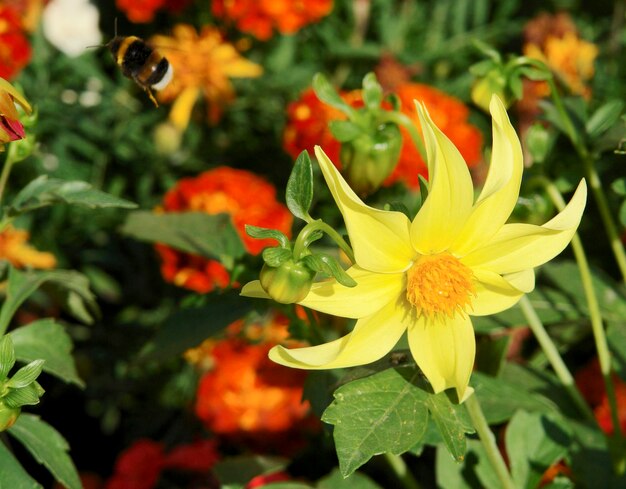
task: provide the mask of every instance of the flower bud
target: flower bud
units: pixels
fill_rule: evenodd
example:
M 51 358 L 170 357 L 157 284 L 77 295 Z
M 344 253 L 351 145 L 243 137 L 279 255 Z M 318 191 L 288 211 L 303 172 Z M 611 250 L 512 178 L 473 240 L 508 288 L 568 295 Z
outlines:
M 4 431 L 10 428 L 15 422 L 19 416 L 21 409 L 19 408 L 12 408 L 5 405 L 1 399 L 0 402 L 0 432 Z
M 489 114 L 489 107 L 492 95 L 496 94 L 508 107 L 509 103 L 505 94 L 507 82 L 506 77 L 501 70 L 494 68 L 483 77 L 476 80 L 473 85 L 471 91 L 471 99 L 476 105 Z
M 340 157 L 344 168 L 343 173 L 347 181 L 355 192 L 361 196 L 366 196 L 374 192 L 391 173 L 398 162 L 402 145 L 402 135 L 397 125 L 392 123 L 385 123 L 378 126 L 374 134 L 363 134 L 349 141 L 342 143 Z
M 291 260 L 286 261 L 277 267 L 273 267 L 267 264 L 264 265 L 260 274 L 260 282 L 262 287 L 272 299 L 278 302 L 286 304 L 295 303 L 303 300 L 310 291 L 315 273 L 302 263 Z

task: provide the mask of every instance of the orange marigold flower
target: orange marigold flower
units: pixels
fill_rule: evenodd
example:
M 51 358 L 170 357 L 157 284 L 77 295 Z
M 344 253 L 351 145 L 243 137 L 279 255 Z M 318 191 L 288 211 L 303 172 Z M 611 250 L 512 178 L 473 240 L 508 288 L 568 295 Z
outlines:
M 396 92 L 402 103 L 402 112 L 417 122 L 417 115 L 414 100 L 423 101 L 426 105 L 433 120 L 459 149 L 469 167 L 477 165 L 482 159 L 482 135 L 478 128 L 468 123 L 469 109 L 461 101 L 432 87 L 416 83 L 402 83 L 396 86 Z M 340 143 L 334 139 L 328 127 L 329 122 L 333 120 L 345 119 L 345 115 L 320 101 L 311 88 L 303 93 L 300 99 L 290 104 L 287 109 L 288 120 L 283 135 L 283 147 L 294 159 L 303 150 L 312 151 L 315 145 L 320 145 L 334 164 L 339 164 Z M 398 181 L 403 181 L 410 189 L 417 189 L 419 185 L 418 175 L 427 176 L 427 165 L 422 159 L 407 130 L 402 128 L 403 144 L 398 165 L 384 183 L 387 187 Z M 342 98 L 356 108 L 362 105 L 361 91 L 341 92 Z
M 307 372 L 287 368 L 270 361 L 267 355 L 274 343 L 249 344 L 242 339 L 232 338 L 218 342 L 213 349 L 214 369 L 203 376 L 199 384 L 195 409 L 197 415 L 214 433 L 231 437 L 256 438 L 287 434 L 308 416 L 309 404 L 301 400 L 304 380 Z
M 302 151 L 306 150 L 312 153 L 315 145 L 320 145 L 334 163 L 339 163 L 340 144 L 331 134 L 328 124 L 331 120 L 345 119 L 343 113 L 319 100 L 311 87 L 302 93 L 299 99 L 287 105 L 287 122 L 283 134 L 283 146 L 286 152 L 295 160 Z
M 0 5 L 0 77 L 10 79 L 16 76 L 28 63 L 31 57 L 31 46 L 23 30 L 21 18 L 13 7 L 4 5 Z
M 36 30 L 39 22 L 44 4 L 49 0 L 3 0 L 2 3 L 6 6 L 14 9 L 21 21 L 22 28 L 26 31 L 31 33 Z
M 229 213 L 248 253 L 257 255 L 266 247 L 274 244 L 273 240 L 257 240 L 250 237 L 245 233 L 245 224 L 277 229 L 290 236 L 293 217 L 287 208 L 276 200 L 275 188 L 262 178 L 250 172 L 226 167 L 220 167 L 203 173 L 196 177 L 182 179 L 164 196 L 163 211 L 168 212 L 182 212 L 189 211 L 204 212 L 208 214 Z M 223 288 L 228 285 L 230 278 L 228 272 L 219 262 L 174 250 L 160 243 L 156 248 L 162 259 L 162 273 L 165 279 L 177 285 L 202 293 L 208 293 L 216 287 Z
M 591 95 L 591 91 L 586 83 L 594 76 L 594 61 L 598 54 L 597 46 L 580 38 L 576 27 L 567 13 L 560 13 L 553 15 L 544 13 L 529 22 L 524 29 L 525 44 L 522 51 L 526 56 L 543 61 L 554 73 L 560 81 L 566 85 L 572 93 L 588 99 Z M 523 99 L 519 106 L 520 110 L 529 117 L 535 116 L 538 111 L 538 101 L 549 94 L 547 82 L 526 80 L 524 84 Z
M 262 73 L 262 67 L 242 57 L 235 47 L 224 39 L 221 33 L 214 27 L 204 26 L 199 35 L 193 25 L 179 24 L 174 27 L 172 36 L 157 35 L 151 38 L 151 42 L 168 59 L 174 70 L 174 79 L 158 95 L 159 100 L 173 103 L 169 118 L 178 129 L 184 130 L 188 125 L 192 110 L 198 96 L 202 93 L 207 103 L 209 120 L 213 123 L 217 122 L 225 106 L 235 98 L 235 91 L 229 79 L 259 77 Z
M 316 22 L 330 13 L 333 7 L 333 0 L 219 0 L 212 2 L 212 11 L 215 16 L 235 23 L 239 30 L 250 34 L 261 40 L 267 40 L 272 36 L 274 28 L 282 34 L 293 34 L 308 24 Z
M 19 268 L 29 267 L 41 269 L 49 269 L 56 266 L 56 259 L 52 253 L 38 251 L 28 244 L 29 234 L 27 231 L 15 228 L 8 224 L 0 233 L 0 260 L 6 260 L 11 263 L 14 267 Z

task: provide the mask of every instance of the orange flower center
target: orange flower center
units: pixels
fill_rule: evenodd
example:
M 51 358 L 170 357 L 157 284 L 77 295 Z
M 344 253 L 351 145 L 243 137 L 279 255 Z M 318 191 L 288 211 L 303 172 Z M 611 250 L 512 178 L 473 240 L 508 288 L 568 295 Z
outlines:
M 464 312 L 471 304 L 471 299 L 475 294 L 475 290 L 472 271 L 453 256 L 447 253 L 428 256 L 421 256 L 407 272 L 407 287 L 406 296 L 408 301 L 416 308 L 417 312 L 431 318 L 441 315 L 452 317 L 456 312 Z
M 239 203 L 235 199 L 224 192 L 219 191 L 212 193 L 200 193 L 192 196 L 190 203 L 190 208 L 196 211 L 202 211 L 211 214 L 225 213 L 232 214 L 236 214 L 240 207 Z

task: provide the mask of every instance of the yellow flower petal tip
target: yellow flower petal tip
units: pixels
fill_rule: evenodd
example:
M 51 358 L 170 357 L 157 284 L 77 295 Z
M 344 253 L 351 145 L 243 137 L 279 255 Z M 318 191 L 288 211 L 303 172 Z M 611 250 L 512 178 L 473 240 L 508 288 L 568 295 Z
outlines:
M 295 368 L 314 369 L 349 367 L 373 362 L 388 353 L 406 331 L 414 359 L 437 393 L 453 387 L 462 403 L 474 392 L 469 384 L 475 356 L 475 339 L 470 316 L 497 313 L 510 307 L 534 287 L 534 268 L 553 258 L 566 247 L 578 227 L 586 202 L 586 183 L 582 180 L 567 207 L 543 226 L 507 223 L 518 199 L 523 169 L 523 161 L 520 141 L 508 117 L 504 103 L 495 94 L 490 101 L 494 141 L 491 163 L 484 188 L 475 201 L 472 179 L 463 158 L 448 138 L 435 125 L 423 104 L 416 102 L 428 159 L 430 185 L 429 196 L 411 222 L 404 214 L 369 207 L 355 194 L 320 147 L 315 147 L 315 154 L 327 184 L 342 215 L 355 253 L 355 265 L 348 271 L 358 284 L 355 288 L 344 287 L 332 280 L 315 285 L 300 304 L 329 314 L 357 319 L 354 330 L 342 338 L 317 346 L 295 349 L 276 347 L 270 351 L 270 358 L 275 362 Z M 242 289 L 243 296 L 262 297 L 257 284 Z

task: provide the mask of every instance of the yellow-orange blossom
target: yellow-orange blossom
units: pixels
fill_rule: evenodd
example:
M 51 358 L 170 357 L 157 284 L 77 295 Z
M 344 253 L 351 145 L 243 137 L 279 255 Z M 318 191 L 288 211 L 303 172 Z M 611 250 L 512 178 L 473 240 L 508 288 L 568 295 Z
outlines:
M 358 284 L 351 289 L 332 280 L 316 283 L 301 304 L 324 313 L 358 319 L 352 332 L 334 341 L 313 347 L 292 349 L 276 346 L 270 352 L 270 358 L 277 363 L 301 369 L 325 369 L 355 366 L 372 362 L 389 352 L 406 330 L 412 355 L 436 392 L 455 387 L 461 402 L 473 392 L 468 385 L 475 357 L 475 340 L 470 315 L 488 315 L 507 309 L 534 288 L 534 269 L 560 253 L 570 241 L 579 224 L 586 201 L 586 183 L 582 180 L 566 209 L 542 226 L 527 224 L 505 224 L 518 199 L 523 167 L 521 146 L 500 99 L 494 96 L 491 102 L 493 145 L 490 169 L 483 189 L 475 202 L 472 181 L 466 164 L 457 149 L 435 125 L 424 108 L 417 106 L 427 153 L 431 185 L 428 198 L 412 222 L 401 212 L 379 210 L 365 205 L 350 188 L 324 153 L 316 147 L 316 155 L 326 181 L 345 221 L 356 262 L 348 271 Z M 267 297 L 257 280 L 242 288 L 242 296 Z

